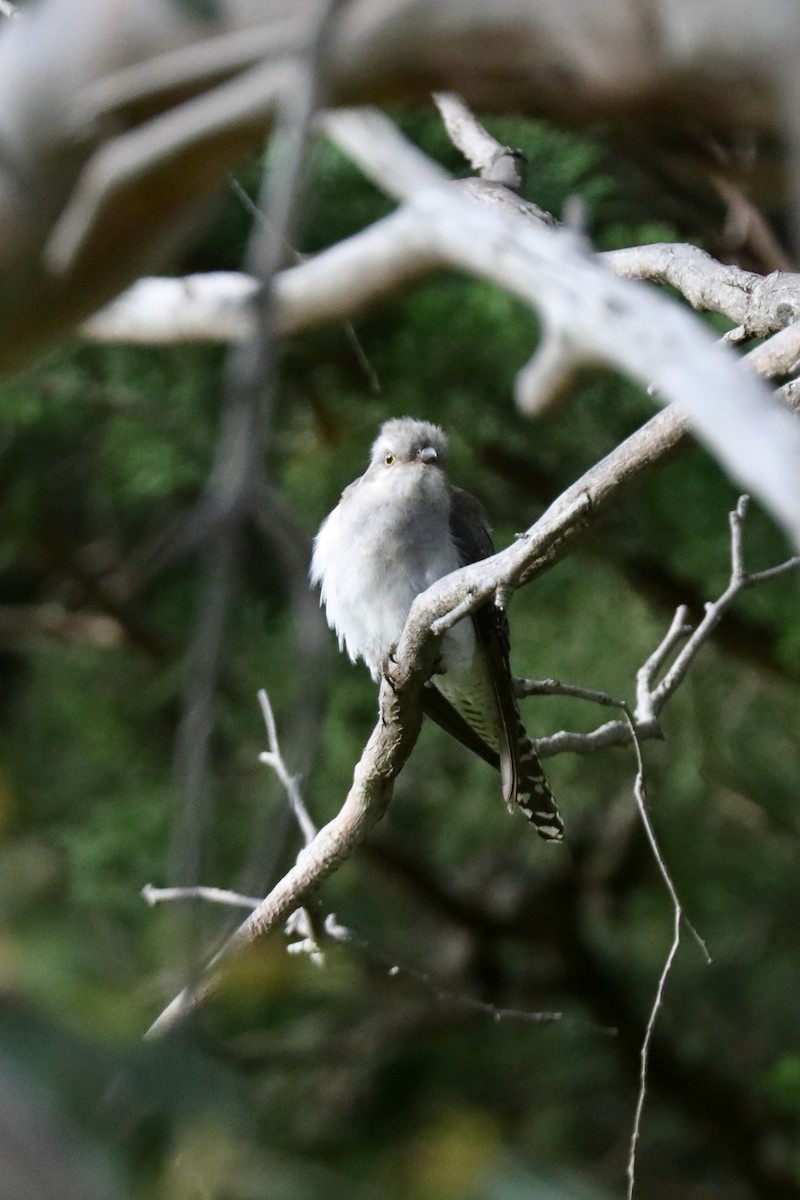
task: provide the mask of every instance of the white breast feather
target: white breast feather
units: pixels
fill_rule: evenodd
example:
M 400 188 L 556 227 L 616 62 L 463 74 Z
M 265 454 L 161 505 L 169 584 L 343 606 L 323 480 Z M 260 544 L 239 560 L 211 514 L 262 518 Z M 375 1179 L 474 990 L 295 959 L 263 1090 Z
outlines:
M 362 657 L 376 682 L 380 677 L 381 665 L 400 637 L 414 598 L 437 580 L 461 565 L 446 524 L 447 507 L 438 505 L 414 509 L 405 504 L 406 525 L 397 525 L 398 506 L 370 503 L 369 484 L 362 480 L 355 487 L 366 490 L 363 496 L 351 493 L 354 503 L 341 503 L 328 515 L 315 540 L 311 569 L 311 581 L 319 584 L 328 622 L 353 662 Z M 471 667 L 475 646 L 472 624 L 467 618 L 454 627 L 443 641 L 442 660 L 448 674 L 454 677 Z M 437 527 L 436 512 L 441 508 L 441 528 Z M 402 553 L 398 557 L 391 548 L 402 545 Z M 414 529 L 414 538 L 409 538 L 409 527 Z

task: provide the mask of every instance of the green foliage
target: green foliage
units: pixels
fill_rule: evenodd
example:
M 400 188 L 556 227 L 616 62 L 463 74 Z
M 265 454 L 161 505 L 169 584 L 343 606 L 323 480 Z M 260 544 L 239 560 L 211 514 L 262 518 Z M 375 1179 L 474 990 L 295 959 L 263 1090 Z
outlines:
M 204 487 L 217 433 L 222 354 L 210 349 L 139 350 L 69 345 L 0 387 L 0 603 L 113 616 L 117 638 L 34 634 L 0 646 L 0 974 L 5 996 L 0 1058 L 104 1163 L 125 1193 L 150 1199 L 379 1196 L 395 1200 L 579 1200 L 619 1194 L 635 1094 L 638 1041 L 672 931 L 668 900 L 633 814 L 631 752 L 553 759 L 550 770 L 574 839 L 570 850 L 545 847 L 503 809 L 495 776 L 434 728 L 425 728 L 375 842 L 324 886 L 322 904 L 371 942 L 372 952 L 335 948 L 324 971 L 287 954 L 279 938 L 243 957 L 193 1036 L 141 1046 L 139 1037 L 181 978 L 192 923 L 140 901 L 141 886 L 165 881 L 174 811 L 172 748 L 197 578 L 192 560 L 150 574 L 151 552 Z M 798 941 L 796 712 L 800 634 L 795 583 L 788 579 L 748 595 L 664 716 L 665 744 L 647 746 L 647 776 L 654 821 L 683 899 L 716 956 L 712 970 L 686 945 L 669 984 L 664 1043 L 646 1116 L 641 1173 L 658 1197 L 746 1194 L 724 1122 L 699 1117 L 695 1098 L 717 1070 L 754 1105 L 753 1137 L 775 1137 L 790 1160 L 797 1154 L 796 968 Z M 269 450 L 270 469 L 308 541 L 344 486 L 359 472 L 380 421 L 403 412 L 440 421 L 451 434 L 453 480 L 479 495 L 506 545 L 561 489 L 650 415 L 651 401 L 609 374 L 588 374 L 568 406 L 528 423 L 512 409 L 511 386 L 538 339 L 537 319 L 515 300 L 482 283 L 449 276 L 433 279 L 346 330 L 334 326 L 288 345 Z M 513 665 L 519 674 L 561 677 L 631 699 L 636 672 L 685 598 L 695 610 L 726 583 L 727 513 L 736 495 L 716 467 L 695 449 L 656 474 L 569 559 L 513 599 Z M 375 715 L 375 686 L 334 651 L 318 668 L 329 695 L 318 744 L 290 742 L 299 681 L 287 586 L 279 564 L 247 545 L 230 630 L 215 740 L 215 795 L 202 882 L 227 887 L 276 876 L 297 852 L 280 789 L 256 760 L 264 741 L 254 691 L 267 686 L 316 820 L 336 813 Z M 598 246 L 672 238 L 622 187 L 597 141 L 530 122 L 494 120 L 491 129 L 531 157 L 529 196 L 558 215 L 572 193 L 584 195 Z M 318 148 L 303 250 L 315 252 L 391 210 L 337 151 Z M 240 200 L 232 194 L 187 266 L 237 266 L 247 222 Z M 450 1003 L 396 961 L 453 990 L 510 1008 L 564 1011 L 555 1025 L 498 1021 Z M 591 727 L 608 715 L 560 698 L 528 702 L 527 718 L 534 732 Z M 405 129 L 456 174 L 464 167 L 429 114 L 404 116 Z M 785 553 L 775 529 L 756 511 L 746 534 L 752 565 L 767 566 Z M 194 936 L 208 949 L 229 926 L 218 910 L 197 909 Z M 241 181 L 253 193 L 259 164 L 249 162 Z

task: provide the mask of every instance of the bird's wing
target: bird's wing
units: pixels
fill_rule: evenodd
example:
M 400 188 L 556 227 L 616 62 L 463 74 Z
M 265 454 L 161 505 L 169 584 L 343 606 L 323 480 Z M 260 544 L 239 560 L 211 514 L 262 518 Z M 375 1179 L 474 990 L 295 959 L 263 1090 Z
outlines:
M 491 600 L 471 614 L 477 642 L 490 678 L 501 727 L 499 754 L 503 796 L 510 808 L 517 802 L 519 780 L 519 746 L 517 730 L 519 718 L 513 691 L 509 659 L 510 645 L 508 623 L 504 612 Z M 495 552 L 487 518 L 480 504 L 472 495 L 453 486 L 450 490 L 450 531 L 459 553 L 462 566 L 484 559 Z
M 499 754 L 486 743 L 452 704 L 431 682 L 423 688 L 422 705 L 424 714 L 436 723 L 447 733 L 458 741 L 466 748 L 480 757 L 496 770 L 500 768 Z

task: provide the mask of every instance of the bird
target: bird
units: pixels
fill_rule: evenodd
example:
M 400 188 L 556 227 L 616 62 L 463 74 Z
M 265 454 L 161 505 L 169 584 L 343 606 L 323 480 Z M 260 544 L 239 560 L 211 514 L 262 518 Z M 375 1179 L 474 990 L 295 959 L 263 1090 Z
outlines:
M 310 569 L 311 584 L 319 587 L 327 621 L 353 662 L 362 660 L 377 683 L 401 635 L 414 599 L 440 578 L 495 553 L 488 520 L 477 498 L 447 481 L 446 470 L 448 440 L 442 428 L 427 421 L 404 417 L 386 420 L 373 444 L 367 471 L 342 491 L 339 502 L 323 522 L 315 539 Z M 423 689 L 423 712 L 468 748 L 500 771 L 503 797 L 509 810 L 520 809 L 547 842 L 563 839 L 563 822 L 548 781 L 521 719 L 511 675 L 509 629 L 505 612 L 491 599 L 458 622 L 444 636 L 435 673 Z

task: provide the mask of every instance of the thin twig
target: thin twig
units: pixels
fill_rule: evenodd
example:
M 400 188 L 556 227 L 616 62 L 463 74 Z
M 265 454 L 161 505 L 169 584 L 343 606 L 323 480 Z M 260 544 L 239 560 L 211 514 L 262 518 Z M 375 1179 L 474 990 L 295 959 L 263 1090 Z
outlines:
M 748 508 L 748 496 L 742 495 L 729 515 L 731 571 L 728 584 L 717 600 L 707 603 L 702 621 L 694 628 L 689 624 L 687 606 L 679 606 L 663 639 L 636 673 L 636 708 L 631 720 L 608 721 L 587 733 L 564 730 L 532 741 L 537 752 L 542 758 L 565 752 L 590 753 L 604 747 L 629 745 L 635 736 L 639 741 L 663 738 L 659 717 L 664 707 L 680 686 L 698 653 L 735 600 L 742 591 L 777 578 L 800 566 L 800 556 L 794 556 L 775 566 L 753 573 L 747 571 L 744 558 L 743 535 Z M 516 695 L 522 698 L 537 695 L 564 695 L 608 706 L 626 707 L 605 693 L 554 680 L 519 680 L 515 682 Z M 662 678 L 657 679 L 666 662 L 682 642 L 685 643 Z
M 380 380 L 363 346 L 352 321 L 348 318 L 342 322 L 343 331 L 358 363 L 366 378 L 371 394 L 378 394 L 381 390 Z M 234 193 L 254 220 L 261 225 L 267 225 L 267 217 L 233 173 L 228 172 L 228 181 Z M 298 250 L 294 245 L 286 242 L 284 247 L 297 266 L 308 261 L 310 256 Z
M 306 807 L 299 786 L 297 778 L 289 774 L 281 753 L 273 710 L 267 691 L 261 688 L 257 694 L 262 713 L 265 722 L 270 750 L 259 755 L 259 761 L 273 769 L 284 788 L 293 813 L 302 833 L 306 847 L 312 842 L 317 833 L 317 828 Z
M 657 715 L 680 685 L 699 650 L 719 623 L 733 602 L 742 591 L 763 582 L 767 582 L 796 568 L 800 563 L 800 556 L 794 556 L 776 566 L 752 575 L 748 573 L 744 562 L 743 539 L 743 527 L 748 508 L 748 497 L 744 495 L 739 498 L 736 508 L 729 513 L 731 570 L 728 585 L 715 602 L 706 604 L 703 618 L 689 638 L 667 673 L 652 693 L 651 702 Z
M 679 910 L 683 922 L 694 938 L 707 964 L 711 965 L 712 959 L 706 943 L 692 923 L 686 916 L 675 886 L 658 843 L 650 818 L 644 781 L 644 767 L 642 751 L 632 715 L 626 706 L 624 711 L 631 728 L 632 741 L 636 755 L 637 773 L 634 789 L 635 798 L 645 832 L 658 868 L 675 908 Z
M 369 942 L 337 922 L 332 914 L 325 919 L 325 932 L 328 937 L 345 946 L 354 947 L 374 962 L 386 969 L 391 978 L 406 977 L 425 988 L 440 1002 L 488 1016 L 497 1022 L 508 1020 L 536 1024 L 559 1022 L 571 1025 L 577 1024 L 608 1036 L 616 1036 L 617 1029 L 599 1026 L 568 1017 L 563 1012 L 536 1011 L 508 1008 L 495 1005 L 444 987 L 429 975 L 419 969 L 396 963 L 390 957 L 379 951 Z
M 749 499 L 748 495 L 741 495 L 738 500 L 736 508 L 729 513 L 729 520 L 731 544 L 731 583 L 742 583 L 746 577 L 743 547 L 743 524 L 748 511 Z
M 318 834 L 318 828 L 308 812 L 297 779 L 289 774 L 282 755 L 274 715 L 268 694 L 264 688 L 258 691 L 258 699 L 265 722 L 270 750 L 259 755 L 259 761 L 273 769 L 284 789 L 293 815 L 300 829 L 306 849 Z M 286 922 L 285 931 L 288 935 L 299 935 L 300 941 L 289 944 L 287 948 L 290 953 L 306 953 L 317 966 L 324 966 L 324 956 L 320 948 L 323 931 L 321 911 L 316 903 L 310 901 L 291 914 Z M 260 899 L 254 907 L 261 903 Z
M 636 1157 L 641 1127 L 641 1122 L 647 1091 L 650 1047 L 658 1014 L 662 1006 L 664 987 L 680 944 L 682 910 L 679 898 L 661 853 L 650 821 L 646 798 L 643 757 L 640 745 L 633 722 L 627 712 L 631 730 L 631 735 L 635 751 L 637 768 L 633 791 L 638 810 L 653 854 L 672 901 L 674 918 L 672 942 L 661 972 L 640 1050 L 639 1086 L 630 1141 L 627 1174 L 628 1183 L 627 1200 L 632 1200 L 635 1183 Z
M 540 695 L 561 695 L 581 699 L 603 706 L 622 707 L 624 703 L 607 693 L 600 691 L 562 682 L 553 678 L 543 680 L 523 679 L 515 679 L 514 684 L 516 697 L 523 698 Z
M 147 884 L 142 888 L 141 895 L 148 905 L 154 906 L 167 902 L 190 900 L 199 900 L 224 906 L 252 910 L 260 903 L 260 899 L 243 895 L 234 891 L 201 885 L 182 887 L 158 888 L 151 884 Z
M 680 944 L 681 923 L 685 923 L 701 950 L 708 964 L 712 962 L 706 943 L 685 915 L 675 886 L 657 840 L 649 815 L 644 776 L 644 765 L 641 747 L 633 718 L 626 707 L 625 715 L 630 725 L 631 735 L 636 757 L 637 769 L 634 785 L 634 795 L 642 823 L 654 858 L 672 902 L 674 918 L 672 942 L 661 972 L 653 1004 L 649 1016 L 640 1051 L 639 1087 L 632 1131 L 627 1169 L 628 1187 L 628 1200 L 632 1200 L 635 1182 L 636 1155 L 641 1126 L 641 1119 L 646 1098 L 650 1048 L 658 1014 L 662 1006 L 665 985 Z
M 522 152 L 504 145 L 490 134 L 460 97 L 452 93 L 435 93 L 433 97 L 450 139 L 481 178 L 498 183 L 517 192 L 521 190 L 525 181 L 526 160 Z
M 581 522 L 586 500 L 591 501 L 594 469 L 564 494 L 532 528 L 505 551 L 479 563 L 466 567 L 439 581 L 415 601 L 397 649 L 391 680 L 383 679 L 379 696 L 379 719 L 355 769 L 352 786 L 338 815 L 322 829 L 288 872 L 242 924 L 206 968 L 196 986 L 184 989 L 159 1017 L 150 1030 L 150 1036 L 165 1032 L 193 1010 L 216 986 L 223 961 L 288 918 L 349 855 L 384 813 L 392 795 L 394 780 L 414 746 L 422 720 L 422 686 L 435 667 L 436 643 L 429 631 L 433 620 L 454 610 L 469 590 L 474 607 L 500 591 L 511 591 L 551 562 L 554 543 L 562 553 L 571 522 Z M 533 743 L 545 755 L 567 748 L 582 751 L 604 745 L 629 743 L 635 730 L 639 738 L 659 736 L 657 721 L 650 727 L 635 724 L 626 708 L 626 722 L 611 722 L 588 735 L 564 733 Z M 681 621 L 674 621 L 657 652 L 677 636 Z M 654 702 L 664 704 L 664 680 L 656 691 Z M 695 654 L 699 644 L 697 630 L 690 639 Z M 716 605 L 718 620 L 727 591 Z M 713 625 L 701 624 L 705 638 Z
M 618 1030 L 567 1016 L 562 1012 L 528 1010 L 499 1006 L 445 987 L 423 971 L 397 962 L 390 956 L 378 951 L 370 942 L 339 923 L 333 914 L 329 914 L 319 926 L 323 937 L 346 948 L 354 949 L 375 964 L 384 969 L 390 978 L 406 978 L 421 986 L 439 1002 L 490 1017 L 495 1022 L 512 1021 L 535 1024 L 562 1023 L 566 1025 L 583 1027 L 606 1036 L 615 1036 Z M 182 888 L 157 888 L 149 884 L 142 889 L 142 897 L 152 906 L 167 902 L 199 900 L 218 905 L 252 910 L 261 903 L 260 899 L 213 887 L 201 886 Z M 319 966 L 323 961 L 317 937 L 307 937 L 286 947 L 290 953 L 307 955 Z M 299 931 L 288 922 L 287 929 L 291 934 Z
M 800 555 L 789 558 L 782 563 L 758 572 L 748 574 L 746 581 L 744 585 L 746 588 L 770 581 L 799 568 L 800 566 Z
M 656 994 L 649 1016 L 640 1052 L 639 1088 L 629 1148 L 629 1155 L 626 1172 L 628 1181 L 627 1194 L 628 1200 L 632 1200 L 635 1184 L 636 1159 L 641 1127 L 641 1120 L 646 1097 L 650 1047 L 657 1017 L 663 1002 L 663 991 L 680 943 L 681 912 L 678 907 L 674 910 L 673 931 L 673 939 L 659 978 Z
M 657 720 L 657 713 L 653 704 L 653 695 L 658 675 L 667 660 L 679 644 L 692 634 L 692 626 L 688 623 L 689 611 L 687 606 L 681 604 L 676 611 L 670 626 L 661 642 L 645 662 L 637 673 L 636 686 L 636 708 L 635 712 L 637 727 L 641 722 Z

